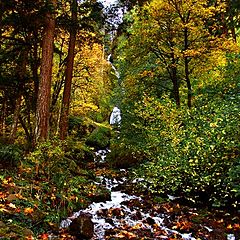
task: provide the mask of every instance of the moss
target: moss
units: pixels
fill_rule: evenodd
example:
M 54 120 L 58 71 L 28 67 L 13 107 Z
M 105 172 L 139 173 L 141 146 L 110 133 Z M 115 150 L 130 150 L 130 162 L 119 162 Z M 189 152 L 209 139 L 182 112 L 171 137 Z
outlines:
M 87 139 L 86 142 L 87 145 L 95 148 L 96 149 L 103 149 L 107 147 L 109 145 L 110 141 L 111 133 L 109 128 L 102 126 L 98 126 L 97 128 L 93 130 L 93 131 Z

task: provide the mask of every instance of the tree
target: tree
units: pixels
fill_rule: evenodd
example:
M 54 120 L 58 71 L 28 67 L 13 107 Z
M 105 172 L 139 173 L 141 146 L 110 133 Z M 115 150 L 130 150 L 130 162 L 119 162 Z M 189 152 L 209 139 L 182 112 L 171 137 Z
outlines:
M 215 36 L 211 35 L 206 25 L 210 18 L 216 28 L 220 28 L 221 24 L 216 21 L 215 16 L 224 12 L 226 8 L 225 4 L 220 4 L 215 7 L 208 5 L 208 0 L 188 1 L 175 0 L 159 1 L 153 0 L 147 5 L 139 9 L 132 12 L 128 17 L 133 23 L 127 30 L 129 35 L 122 49 L 130 66 L 135 65 L 135 70 L 138 71 L 138 75 L 132 76 L 130 70 L 125 82 L 134 78 L 141 78 L 143 82 L 141 84 L 147 86 L 149 83 L 154 81 L 155 93 L 161 88 L 169 89 L 169 84 L 164 83 L 169 79 L 172 85 L 171 95 L 173 95 L 177 106 L 180 106 L 180 99 L 184 96 L 180 96 L 180 89 L 187 88 L 187 104 L 190 109 L 192 105 L 192 88 L 191 79 L 194 74 L 198 72 L 200 68 L 204 68 L 204 64 L 214 51 L 218 55 L 219 49 L 223 49 L 222 45 L 228 45 L 224 43 L 232 44 L 223 36 Z
M 6 137 L 13 143 L 19 126 L 18 124 L 19 120 L 26 133 L 27 139 L 29 143 L 32 142 L 33 136 L 31 129 L 32 119 L 35 103 L 35 98 L 32 93 L 31 88 L 36 86 L 37 84 L 35 77 L 31 75 L 31 67 L 34 66 L 38 75 L 38 64 L 34 64 L 38 62 L 38 55 L 32 62 L 32 51 L 37 52 L 39 48 L 39 31 L 41 23 L 41 18 L 39 17 L 42 7 L 42 3 L 39 1 L 27 1 L 23 0 L 19 1 L 14 0 L 7 2 L 1 2 L 1 30 L 0 39 L 1 43 L 0 54 L 0 84 L 3 95 L 0 104 L 4 114 L 2 121 L 2 123 L 7 123 L 5 129 L 7 133 Z M 5 121 L 4 118 L 12 120 L 10 121 Z M 33 78 L 35 82 L 31 82 Z
M 73 71 L 74 57 L 74 53 L 76 40 L 77 28 L 77 0 L 72 0 L 72 4 L 71 8 L 72 14 L 72 23 L 70 31 L 70 37 L 68 51 L 67 62 L 65 76 L 65 82 L 63 96 L 60 121 L 59 127 L 60 125 L 60 139 L 64 140 L 65 139 L 67 135 L 68 125 L 68 120 L 70 101 L 71 90 L 72 80 Z
M 49 126 L 50 107 L 51 85 L 52 72 L 53 56 L 53 45 L 54 41 L 55 23 L 55 15 L 54 11 L 56 8 L 56 0 L 51 0 L 49 3 L 48 10 L 45 16 L 46 17 L 43 35 L 42 48 L 42 54 L 41 67 L 40 80 L 38 94 L 37 102 L 36 117 L 36 123 L 35 134 L 36 142 L 43 141 L 48 138 Z

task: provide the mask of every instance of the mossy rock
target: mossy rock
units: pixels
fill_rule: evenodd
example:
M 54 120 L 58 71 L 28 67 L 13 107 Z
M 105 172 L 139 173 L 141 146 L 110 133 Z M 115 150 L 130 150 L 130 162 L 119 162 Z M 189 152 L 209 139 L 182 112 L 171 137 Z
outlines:
M 98 150 L 101 149 L 103 149 L 109 146 L 111 134 L 111 132 L 109 128 L 102 126 L 98 126 L 97 128 L 93 130 L 93 131 L 88 138 L 87 137 L 86 143 L 88 146 L 93 147 Z
M 81 144 L 76 144 L 68 147 L 70 148 L 66 151 L 65 156 L 70 159 L 75 161 L 76 164 L 81 167 L 84 164 L 88 162 L 93 162 L 95 157 L 93 151 L 86 146 L 87 145 Z
M 31 237 L 35 234 L 32 231 L 32 230 L 25 228 L 15 224 L 10 223 L 4 224 L 6 223 L 1 222 L 0 231 L 0 238 L 3 239 L 18 239 L 20 240 L 27 239 L 27 237 Z
M 110 201 L 111 199 L 111 195 L 110 191 L 103 186 L 97 186 L 97 189 L 95 193 L 93 193 L 95 194 L 91 196 L 91 201 L 96 202 L 101 202 Z
M 69 126 L 68 131 L 70 135 L 82 138 L 83 137 L 87 136 L 89 133 L 93 131 L 95 127 L 92 123 L 92 122 L 83 117 L 79 116 L 70 116 L 69 119 Z
M 111 151 L 107 156 L 106 159 L 107 161 L 112 167 L 117 168 L 127 168 L 135 166 L 143 161 L 145 158 L 144 159 L 144 154 L 138 153 L 135 152 L 128 148 L 124 146 L 115 145 L 110 147 Z

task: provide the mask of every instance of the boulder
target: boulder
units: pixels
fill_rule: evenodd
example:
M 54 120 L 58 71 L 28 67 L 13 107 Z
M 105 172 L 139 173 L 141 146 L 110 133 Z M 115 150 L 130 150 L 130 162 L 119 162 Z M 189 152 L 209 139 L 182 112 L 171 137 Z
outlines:
M 69 230 L 70 234 L 77 237 L 77 239 L 90 239 L 93 237 L 94 233 L 94 225 L 89 214 L 82 213 L 78 218 L 73 219 L 71 225 L 70 223 Z

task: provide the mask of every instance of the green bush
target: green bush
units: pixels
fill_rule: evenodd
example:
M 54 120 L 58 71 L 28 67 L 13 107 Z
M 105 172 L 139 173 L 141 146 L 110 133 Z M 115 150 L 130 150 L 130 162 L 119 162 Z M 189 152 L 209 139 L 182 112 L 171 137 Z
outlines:
M 71 159 L 79 166 L 85 167 L 83 166 L 87 163 L 85 162 L 90 162 L 94 161 L 94 154 L 92 150 L 82 142 L 80 141 L 74 141 L 73 139 L 69 139 L 66 146 L 65 147 L 65 156 L 70 159 Z
M 18 146 L 14 145 L 0 145 L 0 164 L 2 168 L 16 167 L 21 159 L 23 154 L 21 150 Z
M 111 134 L 110 129 L 104 126 L 98 126 L 97 128 L 93 130 L 93 131 L 89 136 L 86 141 L 86 144 L 90 146 L 95 148 L 96 149 L 102 149 L 106 148 L 109 144 Z
M 234 77 L 223 70 L 224 77 L 213 76 L 197 81 L 198 86 L 194 86 L 197 90 L 194 97 L 194 105 L 190 110 L 186 107 L 177 108 L 166 95 L 159 98 L 145 93 L 140 100 L 134 103 L 130 103 L 125 99 L 121 108 L 123 117 L 120 138 L 115 140 L 119 146 L 123 145 L 127 145 L 131 147 L 134 154 L 141 153 L 145 161 L 140 167 L 134 170 L 134 177 L 144 178 L 146 182 L 142 182 L 142 186 L 147 188 L 152 194 L 170 194 L 184 197 L 198 203 L 202 202 L 208 203 L 213 206 L 224 206 L 231 205 L 236 207 L 236 201 L 240 194 L 239 183 L 239 178 L 240 174 L 239 167 L 239 91 L 238 76 Z
M 86 121 L 83 117 L 77 116 L 70 116 L 69 119 L 69 126 L 68 130 L 70 135 L 71 133 L 71 136 L 79 137 L 82 138 L 86 136 L 93 130 L 93 126 Z
M 27 156 L 27 160 L 34 165 L 35 170 L 35 174 L 38 178 L 42 176 L 48 178 L 46 179 L 51 179 L 54 174 L 60 172 L 64 171 L 68 167 L 68 163 L 64 158 L 64 152 L 62 144 L 59 140 L 55 139 L 38 144 L 40 145 L 36 146 L 35 150 L 32 152 Z

